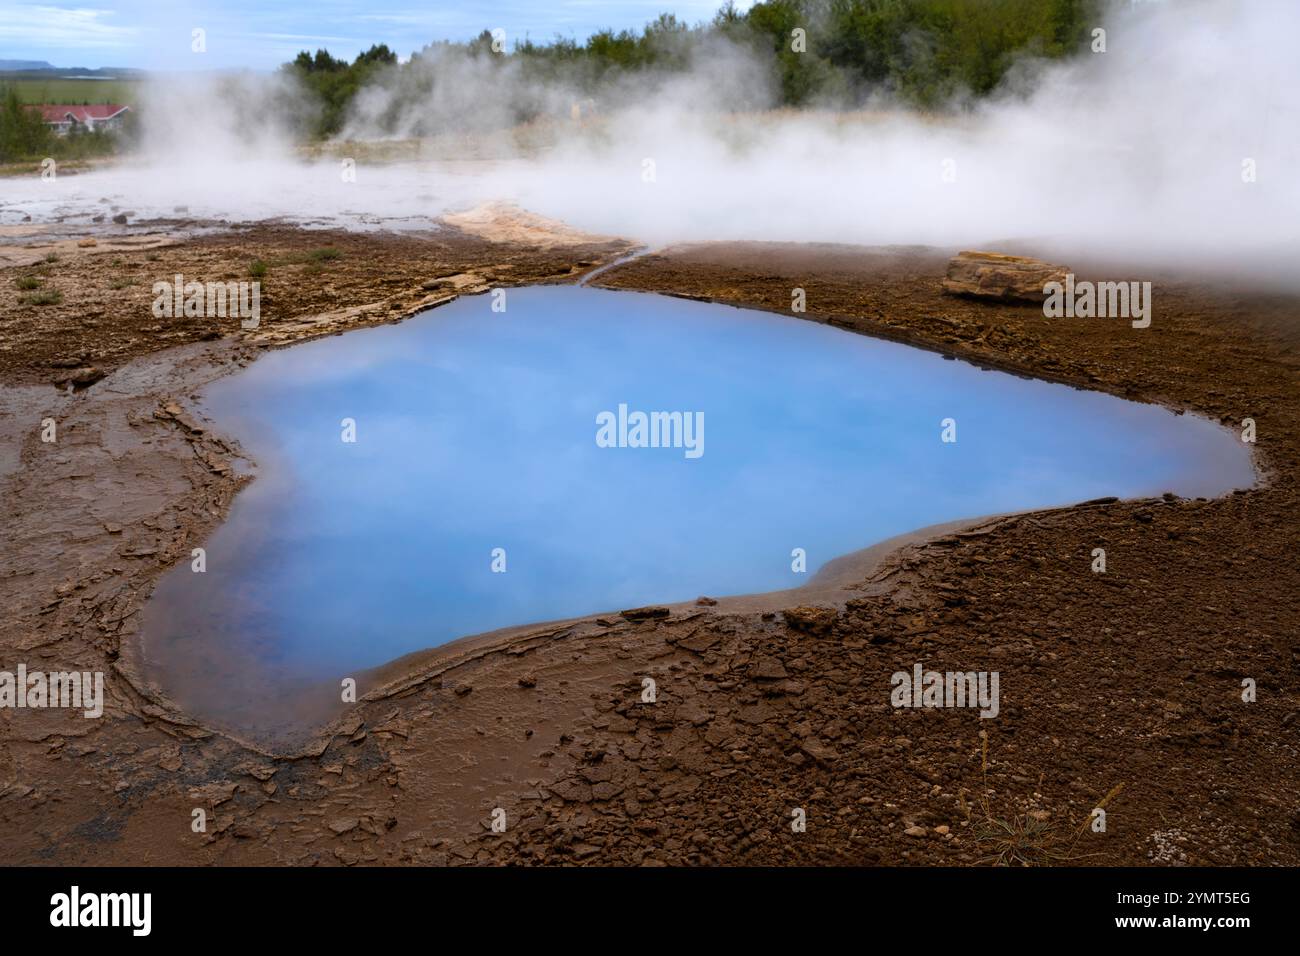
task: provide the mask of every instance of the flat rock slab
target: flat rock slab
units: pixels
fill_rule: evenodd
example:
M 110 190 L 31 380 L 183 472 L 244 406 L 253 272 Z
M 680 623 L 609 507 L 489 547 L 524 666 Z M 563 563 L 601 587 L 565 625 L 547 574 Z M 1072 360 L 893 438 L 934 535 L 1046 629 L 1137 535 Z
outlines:
M 663 619 L 670 616 L 670 609 L 663 606 L 648 606 L 620 611 L 620 615 L 627 620 L 633 622 Z
M 1045 299 L 1044 286 L 1048 281 L 1064 283 L 1068 268 L 1038 259 L 975 251 L 963 251 L 949 261 L 947 274 L 942 284 L 944 291 L 953 294 L 1009 301 L 1015 300 L 1041 302 Z

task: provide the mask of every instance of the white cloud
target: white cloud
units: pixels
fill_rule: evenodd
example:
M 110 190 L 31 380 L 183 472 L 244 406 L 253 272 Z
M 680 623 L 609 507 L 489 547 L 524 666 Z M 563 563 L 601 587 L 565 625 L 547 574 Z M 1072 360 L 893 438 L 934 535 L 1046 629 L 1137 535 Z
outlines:
M 17 5 L 9 8 L 0 22 L 0 42 L 21 44 L 24 49 L 38 49 L 50 47 L 82 49 L 126 49 L 138 34 L 137 28 L 117 25 L 109 21 L 116 15 L 110 10 L 82 7 L 60 7 L 45 5 Z

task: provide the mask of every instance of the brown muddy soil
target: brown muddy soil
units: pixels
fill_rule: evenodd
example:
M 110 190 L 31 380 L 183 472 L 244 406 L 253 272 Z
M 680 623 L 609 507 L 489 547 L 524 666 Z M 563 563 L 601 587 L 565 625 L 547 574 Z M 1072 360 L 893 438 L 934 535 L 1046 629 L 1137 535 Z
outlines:
M 343 255 L 271 266 L 271 295 L 261 338 L 197 326 L 153 330 L 147 295 L 124 306 L 94 256 L 56 263 L 63 304 L 19 309 L 1 298 L 5 528 L 0 564 L 8 614 L 0 625 L 0 668 L 106 670 L 108 706 L 98 721 L 56 710 L 0 710 L 0 828 L 12 863 L 171 863 L 979 864 L 1009 854 L 1036 862 L 1296 865 L 1300 860 L 1300 693 L 1300 581 L 1296 500 L 1300 304 L 1295 299 L 1168 278 L 1157 282 L 1153 325 L 1137 331 L 1121 320 L 1046 320 L 1038 307 L 974 302 L 941 294 L 945 258 L 923 250 L 741 244 L 687 247 L 636 259 L 598 277 L 604 287 L 660 291 L 789 312 L 793 287 L 806 290 L 808 317 L 988 364 L 1200 412 L 1233 425 L 1254 418 L 1261 485 L 1222 499 L 1101 502 L 944 528 L 844 559 L 799 591 L 518 629 L 411 656 L 372 674 L 362 701 L 294 753 L 221 734 L 180 714 L 132 663 L 140 608 L 155 580 L 219 522 L 239 486 L 236 447 L 192 416 L 184 400 L 206 381 L 253 359 L 263 346 L 405 314 L 431 279 L 472 272 L 482 284 L 567 279 L 627 247 L 494 244 L 483 239 L 306 233 L 263 227 L 158 249 L 138 273 L 242 274 L 245 259 L 286 260 L 331 245 Z M 1000 672 L 1001 713 L 986 721 L 973 710 L 892 708 L 890 675 L 919 663 L 930 669 Z M 47 386 L 64 358 L 81 354 L 115 373 L 73 395 Z M 1093 807 L 1105 803 L 1107 832 L 1078 831 Z M 399 307 L 320 320 L 356 305 L 398 299 Z M 58 442 L 39 442 L 42 418 L 58 421 Z M 1095 547 L 1107 549 L 1107 572 L 1092 573 Z M 94 307 L 106 310 L 98 326 L 76 321 Z M 1242 701 L 1243 678 L 1257 682 L 1257 701 Z M 791 832 L 793 810 L 806 812 L 806 831 Z M 191 828 L 195 809 L 207 812 L 206 833 Z M 491 832 L 495 809 L 504 810 L 505 833 Z

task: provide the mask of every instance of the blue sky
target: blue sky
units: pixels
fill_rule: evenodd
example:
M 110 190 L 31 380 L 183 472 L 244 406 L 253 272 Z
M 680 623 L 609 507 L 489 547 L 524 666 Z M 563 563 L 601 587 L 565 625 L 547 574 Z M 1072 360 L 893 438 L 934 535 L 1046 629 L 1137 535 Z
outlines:
M 167 70 L 184 70 L 244 67 L 270 70 L 305 48 L 327 47 L 333 54 L 351 57 L 374 42 L 386 43 L 404 57 L 434 39 L 468 39 L 484 29 L 505 28 L 508 43 L 526 34 L 539 41 L 559 34 L 581 39 L 601 28 L 638 28 L 664 11 L 690 22 L 711 18 L 724 0 L 516 0 L 512 2 L 412 0 L 233 0 L 190 2 L 183 0 L 78 0 L 69 4 L 51 0 L 0 0 L 0 59 L 46 60 L 59 67 L 121 66 Z M 207 52 L 199 56 L 191 51 L 192 29 L 205 29 Z

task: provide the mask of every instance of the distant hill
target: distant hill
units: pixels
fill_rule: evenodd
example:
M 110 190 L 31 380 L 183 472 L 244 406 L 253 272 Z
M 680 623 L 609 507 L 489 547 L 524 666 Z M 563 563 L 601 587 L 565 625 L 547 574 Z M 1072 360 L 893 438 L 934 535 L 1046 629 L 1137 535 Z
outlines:
M 17 74 L 17 78 L 37 80 L 42 79 L 58 79 L 71 77 L 106 80 L 111 79 L 123 79 L 138 80 L 147 75 L 147 71 L 139 69 L 115 67 L 89 68 L 79 66 L 65 67 L 55 67 L 44 61 L 0 60 L 0 74 L 12 75 Z

